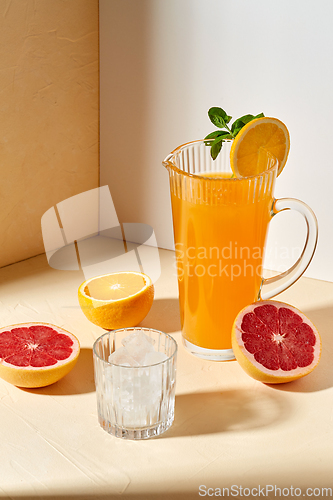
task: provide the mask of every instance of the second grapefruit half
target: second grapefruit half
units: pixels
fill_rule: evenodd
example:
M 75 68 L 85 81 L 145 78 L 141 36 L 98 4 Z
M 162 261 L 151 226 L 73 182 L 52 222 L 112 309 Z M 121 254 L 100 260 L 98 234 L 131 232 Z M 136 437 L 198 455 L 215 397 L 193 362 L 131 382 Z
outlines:
M 320 336 L 316 328 L 308 318 L 300 311 L 294 307 L 278 301 L 259 301 L 244 308 L 237 316 L 233 325 L 232 338 L 232 346 L 236 359 L 244 370 L 253 378 L 265 383 L 281 383 L 293 381 L 310 373 L 319 363 L 321 352 L 321 341 Z

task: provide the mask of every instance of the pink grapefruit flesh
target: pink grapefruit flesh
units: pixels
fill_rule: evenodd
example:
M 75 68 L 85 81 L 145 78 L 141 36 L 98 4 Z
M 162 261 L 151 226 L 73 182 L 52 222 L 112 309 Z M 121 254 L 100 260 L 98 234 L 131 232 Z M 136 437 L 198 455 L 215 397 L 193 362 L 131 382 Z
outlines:
M 233 325 L 232 340 L 232 346 L 236 359 L 244 370 L 255 379 L 265 383 L 282 383 L 292 381 L 304 376 L 311 372 L 319 363 L 321 351 L 321 340 L 318 331 L 309 319 L 300 311 L 294 307 L 278 301 L 259 301 L 244 308 L 237 316 Z
M 49 385 L 61 379 L 75 366 L 80 351 L 79 341 L 74 335 L 61 328 L 54 325 L 43 323 L 25 323 L 0 328 L 0 377 L 13 384 L 20 387 L 35 388 Z

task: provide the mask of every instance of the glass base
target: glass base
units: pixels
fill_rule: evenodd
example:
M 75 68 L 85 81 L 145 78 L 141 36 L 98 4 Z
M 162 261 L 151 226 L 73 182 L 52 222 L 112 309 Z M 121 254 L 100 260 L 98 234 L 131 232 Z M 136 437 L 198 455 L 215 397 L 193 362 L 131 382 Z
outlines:
M 126 428 L 113 424 L 105 419 L 99 415 L 99 422 L 102 428 L 107 432 L 112 435 L 123 439 L 138 440 L 147 439 L 158 436 L 165 432 L 170 428 L 173 423 L 174 419 L 174 414 L 173 412 L 165 422 L 160 422 L 154 426 L 141 428 Z
M 235 356 L 232 349 L 220 349 L 222 350 L 204 348 L 197 346 L 191 343 L 183 337 L 183 344 L 189 352 L 197 357 L 208 360 L 215 361 L 227 361 L 234 360 Z

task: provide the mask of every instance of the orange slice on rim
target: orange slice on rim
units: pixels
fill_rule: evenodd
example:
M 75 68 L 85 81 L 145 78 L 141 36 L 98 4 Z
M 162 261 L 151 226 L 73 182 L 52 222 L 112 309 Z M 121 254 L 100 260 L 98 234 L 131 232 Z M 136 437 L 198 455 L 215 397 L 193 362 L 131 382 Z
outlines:
M 255 119 L 244 126 L 237 135 L 232 144 L 230 154 L 231 167 L 236 177 L 246 177 L 259 174 L 267 169 L 271 162 L 267 162 L 267 157 L 275 157 L 279 163 L 277 175 L 280 175 L 286 163 L 288 157 L 290 146 L 290 138 L 288 130 L 284 123 L 275 118 L 265 117 Z

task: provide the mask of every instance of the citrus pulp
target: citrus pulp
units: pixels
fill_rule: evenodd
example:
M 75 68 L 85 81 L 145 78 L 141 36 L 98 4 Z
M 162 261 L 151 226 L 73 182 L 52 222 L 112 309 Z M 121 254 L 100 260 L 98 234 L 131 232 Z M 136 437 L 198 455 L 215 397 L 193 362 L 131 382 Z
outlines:
M 309 319 L 300 311 L 294 307 L 281 302 L 269 301 L 259 301 L 244 308 L 237 316 L 234 323 L 232 333 L 232 346 L 236 359 L 244 370 L 255 379 L 265 383 L 282 383 L 292 381 L 304 376 L 311 372 L 318 364 L 321 352 L 321 340 L 318 331 Z
M 78 339 L 72 334 L 57 326 L 44 323 L 25 323 L 0 328 L 0 377 L 13 384 L 20 387 L 35 388 L 49 385 L 61 379 L 73 368 L 79 356 L 80 348 Z
M 290 147 L 290 139 L 288 130 L 284 123 L 275 118 L 263 117 L 252 120 L 243 127 L 237 135 L 232 144 L 230 154 L 231 167 L 236 177 L 246 177 L 259 174 L 267 169 L 267 157 L 276 158 L 279 162 L 277 176 L 281 173 L 286 163 Z

